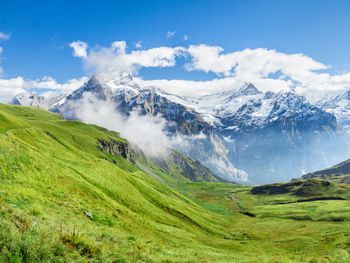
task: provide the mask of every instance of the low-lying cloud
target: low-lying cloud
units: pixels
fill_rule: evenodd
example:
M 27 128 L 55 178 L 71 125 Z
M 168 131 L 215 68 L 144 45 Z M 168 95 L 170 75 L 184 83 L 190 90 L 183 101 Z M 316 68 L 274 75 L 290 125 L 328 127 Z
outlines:
M 100 100 L 90 93 L 85 93 L 82 99 L 79 100 L 70 105 L 72 108 L 70 113 L 80 120 L 87 123 L 98 125 L 117 132 L 131 143 L 138 146 L 145 153 L 153 157 L 162 157 L 166 156 L 171 148 L 187 147 L 187 141 L 191 137 L 183 136 L 178 134 L 170 136 L 166 133 L 166 127 L 167 121 L 160 116 L 146 115 L 141 115 L 137 110 L 131 111 L 128 117 L 124 116 L 117 111 L 114 103 Z M 197 139 L 202 139 L 206 137 L 201 134 L 193 137 Z
M 130 112 L 128 116 L 122 115 L 116 108 L 115 103 L 99 99 L 91 93 L 85 93 L 81 99 L 76 101 L 70 101 L 69 104 L 66 117 L 78 119 L 86 123 L 93 124 L 118 132 L 120 136 L 128 140 L 131 144 L 136 146 L 142 150 L 144 154 L 150 157 L 160 159 L 168 157 L 173 148 L 190 156 L 196 155 L 199 160 L 229 181 L 248 181 L 248 175 L 243 171 L 236 169 L 227 158 L 227 153 L 224 146 L 219 144 L 211 137 L 202 133 L 189 136 L 176 133 L 168 133 L 167 128 L 168 122 L 160 115 L 155 116 L 151 115 L 142 115 L 136 110 Z M 211 140 L 211 147 L 215 147 L 209 155 L 204 154 L 203 156 L 199 155 L 197 151 L 203 149 L 203 145 L 198 150 L 196 145 L 207 144 Z

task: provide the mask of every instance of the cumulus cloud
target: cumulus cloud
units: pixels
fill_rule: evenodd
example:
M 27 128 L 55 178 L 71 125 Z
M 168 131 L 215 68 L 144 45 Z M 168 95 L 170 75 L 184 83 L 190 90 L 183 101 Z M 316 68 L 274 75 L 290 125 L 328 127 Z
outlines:
M 166 38 L 169 39 L 174 37 L 176 33 L 176 31 L 168 31 L 166 34 Z
M 138 70 L 143 67 L 171 67 L 175 65 L 177 56 L 182 53 L 184 49 L 181 47 L 162 47 L 140 50 L 132 50 L 131 52 L 127 52 L 127 45 L 125 41 L 114 41 L 110 47 L 98 47 L 88 50 L 84 49 L 85 51 L 84 55 L 78 56 L 83 59 L 84 65 L 88 68 L 92 68 L 98 73 L 123 72 L 127 72 L 137 74 Z M 76 51 L 76 45 L 72 47 L 75 53 Z
M 213 72 L 219 75 L 230 76 L 234 76 L 248 78 L 254 78 L 258 77 L 265 78 L 274 73 L 279 71 L 286 76 L 297 80 L 301 80 L 308 76 L 313 72 L 319 70 L 327 69 L 328 67 L 302 54 L 285 54 L 272 49 L 265 49 L 261 48 L 255 49 L 247 49 L 230 53 L 223 53 L 223 48 L 216 46 L 209 46 L 201 44 L 202 45 L 191 45 L 187 50 L 192 59 L 192 61 L 185 66 L 189 70 L 198 70 L 206 72 Z
M 70 46 L 73 50 L 73 56 L 76 57 L 86 58 L 87 54 L 88 43 L 81 41 L 75 41 L 70 43 Z
M 184 36 L 183 34 L 183 40 L 186 41 L 190 38 L 189 37 L 186 33 Z
M 201 71 L 206 73 L 211 72 L 222 78 L 234 78 L 236 83 L 251 82 L 256 85 L 259 89 L 276 91 L 285 90 L 293 90 L 305 96 L 310 100 L 314 102 L 323 97 L 341 93 L 346 89 L 350 87 L 350 73 L 335 75 L 326 72 L 330 67 L 311 58 L 303 54 L 287 54 L 271 49 L 257 48 L 259 49 L 246 49 L 239 51 L 224 53 L 223 48 L 216 46 L 202 45 L 192 45 L 188 47 L 187 52 L 192 60 L 184 66 L 189 71 Z
M 155 86 L 180 96 L 184 95 L 193 96 L 208 95 L 222 91 L 236 89 L 246 82 L 251 82 L 262 91 L 269 91 L 294 90 L 298 93 L 304 95 L 313 102 L 325 97 L 329 97 L 341 93 L 350 87 L 350 73 L 336 74 L 331 74 L 329 66 L 303 54 L 287 54 L 271 49 L 260 48 L 256 49 L 247 49 L 231 52 L 225 52 L 221 46 L 211 46 L 203 44 L 184 47 L 169 47 L 165 46 L 146 49 L 142 49 L 142 41 L 136 42 L 134 50 L 129 50 L 126 41 L 115 41 L 108 47 L 98 46 L 89 49 L 88 43 L 78 40 L 69 44 L 73 51 L 73 56 L 80 58 L 87 69 L 91 69 L 97 73 L 104 73 L 108 76 L 114 76 L 113 72 L 128 72 L 136 76 L 141 68 L 158 67 L 174 67 L 179 56 L 184 57 L 186 61 L 184 68 L 188 71 L 198 71 L 217 74 L 215 78 L 205 81 L 199 81 L 168 79 L 143 80 L 139 77 L 139 82 L 144 86 L 150 85 Z M 47 78 L 27 81 L 22 78 L 27 87 L 31 86 L 44 87 L 50 89 L 51 85 L 54 89 L 71 90 L 81 84 L 81 79 L 58 85 L 53 79 Z M 2 87 L 6 86 L 4 82 L 18 82 L 18 78 L 9 80 L 2 80 Z M 0 46 L 0 74 L 2 73 L 1 60 L 2 49 Z M 169 32 L 169 36 L 174 36 L 175 32 Z M 18 85 L 10 92 L 12 94 L 18 87 Z M 9 38 L 4 33 L 2 39 Z M 182 39 L 188 39 L 185 34 Z M 19 89 L 26 89 L 22 85 Z
M 0 40 L 9 40 L 11 36 L 9 35 L 11 34 L 7 34 L 3 32 L 0 32 Z
M 83 60 L 86 67 L 93 68 L 98 72 L 126 71 L 135 74 L 141 67 L 171 67 L 176 65 L 176 58 L 183 55 L 187 61 L 184 66 L 187 71 L 200 71 L 206 73 L 213 73 L 218 76 L 212 80 L 204 81 L 176 80 L 148 80 L 143 82 L 144 85 L 153 85 L 180 95 L 188 95 L 195 96 L 201 94 L 207 95 L 221 91 L 239 88 L 244 82 L 251 82 L 263 91 L 269 91 L 294 90 L 298 93 L 304 95 L 313 102 L 327 96 L 329 97 L 341 93 L 350 87 L 350 73 L 338 74 L 331 74 L 329 66 L 303 54 L 288 54 L 271 49 L 260 48 L 254 49 L 247 49 L 231 52 L 225 52 L 221 46 L 211 46 L 203 44 L 184 47 L 161 47 L 144 50 L 134 50 L 127 53 L 127 44 L 123 41 L 113 42 L 110 47 L 99 47 L 86 51 L 86 56 L 80 56 Z M 169 32 L 168 37 L 174 36 L 175 32 Z M 183 39 L 188 39 L 185 34 Z

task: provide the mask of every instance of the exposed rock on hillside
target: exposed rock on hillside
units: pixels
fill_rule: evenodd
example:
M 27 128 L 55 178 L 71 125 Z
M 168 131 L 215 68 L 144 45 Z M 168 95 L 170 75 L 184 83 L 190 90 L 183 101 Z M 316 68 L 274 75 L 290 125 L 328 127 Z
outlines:
M 98 141 L 98 145 L 100 149 L 112 155 L 119 155 L 123 157 L 125 159 L 129 161 L 134 162 L 135 160 L 135 154 L 133 150 L 132 150 L 127 142 L 117 141 L 112 139 L 108 141 L 99 139 Z

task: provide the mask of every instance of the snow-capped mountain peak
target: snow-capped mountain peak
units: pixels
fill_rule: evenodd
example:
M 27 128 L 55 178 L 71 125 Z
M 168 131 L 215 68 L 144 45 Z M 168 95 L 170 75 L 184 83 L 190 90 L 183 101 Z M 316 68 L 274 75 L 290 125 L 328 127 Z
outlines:
M 244 83 L 240 89 L 231 96 L 237 97 L 241 96 L 245 96 L 261 94 L 263 93 L 255 87 L 252 83 Z
M 318 102 L 318 106 L 325 110 L 325 111 L 335 115 L 338 121 L 338 124 L 347 128 L 348 127 L 350 126 L 350 89 L 345 92 L 335 97 L 328 100 L 325 100 Z

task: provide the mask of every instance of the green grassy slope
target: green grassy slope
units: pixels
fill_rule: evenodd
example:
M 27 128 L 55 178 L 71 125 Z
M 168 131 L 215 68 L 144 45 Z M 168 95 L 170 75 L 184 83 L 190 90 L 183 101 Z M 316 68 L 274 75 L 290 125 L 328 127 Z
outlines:
M 114 156 L 100 150 L 98 146 L 98 140 L 112 140 L 128 143 L 115 133 L 92 125 L 63 120 L 57 115 L 36 109 L 16 106 L 0 105 L 0 262 L 291 262 L 348 262 L 350 242 L 349 200 L 334 200 L 303 203 L 275 204 L 279 200 L 293 200 L 292 195 L 251 195 L 249 187 L 215 182 L 190 182 L 174 164 L 169 164 L 166 170 L 150 160 L 137 161 L 136 165 L 118 156 Z M 333 221 L 330 215 L 340 213 L 343 220 Z M 306 212 L 310 217 L 299 217 Z M 283 211 L 291 211 L 286 217 Z M 292 219 L 291 214 L 297 215 Z

